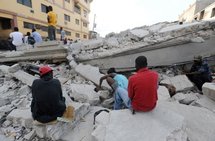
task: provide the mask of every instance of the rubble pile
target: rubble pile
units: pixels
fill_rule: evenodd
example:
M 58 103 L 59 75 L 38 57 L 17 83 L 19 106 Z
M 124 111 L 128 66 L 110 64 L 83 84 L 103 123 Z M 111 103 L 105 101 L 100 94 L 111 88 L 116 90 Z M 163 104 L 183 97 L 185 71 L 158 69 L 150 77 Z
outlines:
M 102 57 L 108 56 L 119 53 L 125 51 L 141 48 L 160 43 L 169 41 L 182 42 L 195 42 L 199 43 L 203 42 L 215 33 L 214 30 L 214 20 L 209 21 L 201 21 L 190 23 L 185 23 L 181 25 L 176 22 L 171 23 L 167 22 L 159 23 L 154 25 L 148 26 L 139 27 L 120 32 L 119 34 L 113 33 L 108 34 L 105 38 L 100 38 L 93 40 L 80 42 L 72 44 L 70 47 L 71 54 L 75 55 L 75 59 L 76 58 L 80 60 L 84 60 Z
M 203 140 L 207 141 L 211 141 L 215 138 L 214 133 L 215 104 L 214 97 L 215 91 L 213 90 L 215 86 L 209 83 L 204 85 L 203 90 L 203 96 L 188 79 L 185 75 L 177 74 L 181 71 L 172 71 L 170 68 L 165 71 L 156 70 L 160 73 L 160 82 L 173 85 L 176 89 L 176 94 L 173 96 L 170 95 L 168 87 L 163 86 L 159 86 L 158 93 L 159 104 L 155 110 L 149 113 L 139 113 L 132 115 L 130 110 L 126 110 L 112 111 L 113 101 L 110 87 L 105 82 L 102 86 L 104 90 L 97 92 L 93 91 L 99 82 L 99 79 L 102 75 L 97 67 L 86 65 L 76 63 L 75 68 L 70 62 L 70 66 L 64 63 L 59 65 L 53 64 L 48 64 L 54 69 L 54 77 L 59 79 L 62 85 L 63 94 L 66 99 L 66 104 L 75 106 L 75 118 L 73 122 L 68 124 L 60 121 L 56 124 L 40 126 L 35 125 L 31 116 L 30 106 L 32 98 L 30 87 L 34 79 L 40 78 L 38 74 L 29 74 L 24 68 L 25 64 L 20 63 L 12 66 L 0 65 L 0 120 L 1 124 L 0 133 L 0 139 L 9 141 L 18 140 L 30 140 L 37 141 L 42 139 L 49 140 L 60 140 L 70 141 L 73 137 L 78 140 L 85 138 L 86 141 L 100 141 L 129 140 L 133 139 L 157 140 L 172 141 L 170 140 L 183 141 L 199 141 Z M 95 118 L 95 126 L 93 122 L 94 113 L 99 110 L 107 107 L 110 113 L 102 112 Z M 32 64 L 39 66 L 43 65 L 37 62 Z M 153 130 L 154 134 L 150 134 Z
M 124 31 L 118 34 L 114 33 L 110 33 L 104 38 L 74 43 L 69 47 L 70 52 L 68 54 L 67 59 L 69 63 L 53 64 L 48 64 L 45 62 L 24 62 L 12 65 L 13 66 L 0 65 L 0 140 L 5 141 L 38 141 L 42 140 L 51 141 L 59 140 L 68 141 L 74 140 L 91 141 L 117 141 L 119 140 L 128 141 L 132 140 L 137 141 L 186 141 L 214 141 L 215 137 L 215 85 L 212 83 L 207 83 L 203 85 L 203 92 L 200 92 L 188 78 L 177 68 L 154 68 L 159 74 L 158 101 L 158 105 L 153 111 L 144 113 L 137 113 L 133 115 L 129 109 L 118 110 L 116 111 L 112 110 L 114 101 L 112 88 L 105 82 L 102 83 L 102 90 L 97 92 L 95 89 L 99 84 L 100 79 L 103 75 L 98 67 L 80 63 L 77 60 L 91 59 L 108 56 L 125 51 L 135 49 L 142 48 L 161 43 L 174 40 L 176 42 L 204 42 L 209 36 L 214 35 L 214 21 L 199 21 L 201 22 L 187 23 L 180 25 L 176 22 L 172 23 L 165 22 L 156 24 L 151 26 L 144 26 Z M 39 78 L 39 74 L 36 70 L 32 71 L 28 69 L 29 64 L 37 68 L 42 65 L 48 65 L 53 68 L 54 77 L 60 80 L 62 86 L 63 94 L 66 100 L 66 105 L 72 105 L 75 110 L 75 116 L 73 122 L 56 121 L 58 123 L 38 125 L 32 119 L 30 106 L 32 101 L 31 86 L 33 81 Z M 96 116 L 94 115 L 99 110 L 105 110 L 107 112 L 102 112 Z

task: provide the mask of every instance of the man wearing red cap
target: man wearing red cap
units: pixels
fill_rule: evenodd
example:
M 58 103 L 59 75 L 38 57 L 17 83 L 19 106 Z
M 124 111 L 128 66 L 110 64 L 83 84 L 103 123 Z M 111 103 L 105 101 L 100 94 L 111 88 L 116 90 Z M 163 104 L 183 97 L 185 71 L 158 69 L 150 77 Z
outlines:
M 53 121 L 57 119 L 57 117 L 61 117 L 63 115 L 66 108 L 65 102 L 65 98 L 63 97 L 62 92 L 61 85 L 58 79 L 53 79 L 53 70 L 48 66 L 43 66 L 39 68 L 40 75 L 40 79 L 35 79 L 32 85 L 32 97 L 33 97 L 31 105 L 31 110 L 33 118 L 33 119 L 42 123 L 47 123 Z

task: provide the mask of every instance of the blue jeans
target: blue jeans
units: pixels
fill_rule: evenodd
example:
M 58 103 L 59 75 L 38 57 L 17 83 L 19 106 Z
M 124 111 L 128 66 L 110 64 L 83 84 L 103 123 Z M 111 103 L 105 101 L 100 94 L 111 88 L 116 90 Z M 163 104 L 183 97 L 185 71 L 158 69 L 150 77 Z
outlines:
M 114 110 L 117 110 L 125 108 L 130 108 L 131 106 L 131 102 L 129 97 L 128 96 L 128 91 L 123 88 L 119 87 L 118 86 L 115 90 L 114 97 Z

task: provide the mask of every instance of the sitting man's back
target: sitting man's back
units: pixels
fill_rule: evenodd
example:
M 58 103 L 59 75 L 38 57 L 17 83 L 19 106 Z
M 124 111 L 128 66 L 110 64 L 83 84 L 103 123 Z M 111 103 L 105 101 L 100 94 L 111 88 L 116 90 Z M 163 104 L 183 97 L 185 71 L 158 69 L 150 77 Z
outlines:
M 145 56 L 139 56 L 135 61 L 136 64 L 135 64 L 137 72 L 137 73 L 129 78 L 128 91 L 129 98 L 130 98 L 133 110 L 138 111 L 149 111 L 155 108 L 158 97 L 157 99 L 158 78 L 158 74 L 156 72 L 152 71 L 147 68 L 147 60 Z
M 41 66 L 40 71 L 41 79 L 34 80 L 33 84 L 32 85 L 32 93 L 33 99 L 31 105 L 32 117 L 33 115 L 34 120 L 36 120 L 42 123 L 45 123 L 56 120 L 57 118 L 62 116 L 66 108 L 65 102 L 65 98 L 62 95 L 62 91 L 60 82 L 57 79 L 53 79 L 53 75 L 52 70 L 50 67 L 46 66 L 42 67 Z

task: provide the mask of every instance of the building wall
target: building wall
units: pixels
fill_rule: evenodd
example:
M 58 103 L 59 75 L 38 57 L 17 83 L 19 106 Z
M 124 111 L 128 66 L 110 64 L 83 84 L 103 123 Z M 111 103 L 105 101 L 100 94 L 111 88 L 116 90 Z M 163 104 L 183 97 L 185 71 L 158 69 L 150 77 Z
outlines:
M 26 28 L 26 25 L 24 28 L 24 22 L 26 22 L 30 24 L 34 24 L 35 27 L 36 25 L 37 30 L 43 37 L 47 37 L 47 31 L 45 31 L 45 30 L 47 26 L 47 13 L 42 12 L 41 9 L 41 4 L 45 5 L 46 6 L 52 5 L 53 9 L 54 12 L 57 13 L 58 21 L 57 26 L 58 32 L 60 27 L 63 27 L 66 32 L 71 34 L 72 35 L 67 35 L 68 38 L 72 38 L 73 40 L 78 38 L 83 39 L 88 39 L 89 33 L 89 20 L 90 4 L 91 0 L 70 0 L 70 2 L 68 2 L 64 0 L 32 0 L 32 7 L 30 7 L 17 3 L 17 0 L 1 0 L 0 3 L 0 17 L 8 18 L 12 20 L 12 25 L 14 26 L 18 26 L 21 32 L 25 34 L 27 32 L 31 31 L 31 28 Z M 75 8 L 73 7 L 77 4 L 80 8 L 81 13 L 79 13 L 75 12 Z M 70 17 L 70 21 L 65 21 L 65 14 Z M 87 23 L 87 27 L 83 26 L 83 22 Z M 75 23 L 77 18 L 79 20 L 79 24 Z M 84 9 L 88 16 L 84 15 Z M 57 38 L 60 38 L 60 34 L 57 34 Z M 5 31 L 0 30 L 1 34 Z M 80 36 L 78 37 L 75 35 L 79 34 Z M 10 4 L 10 6 L 7 5 Z
M 195 3 L 192 5 L 185 11 L 179 16 L 179 21 L 188 22 L 190 22 L 194 20 L 200 20 L 212 18 L 211 17 L 213 9 L 214 7 L 215 9 L 215 0 L 197 0 L 196 3 Z
M 201 20 L 200 15 L 202 14 L 200 13 L 204 11 L 204 15 L 203 15 L 202 19 L 206 20 L 211 18 L 215 17 L 214 13 L 215 14 L 214 12 L 213 14 L 213 8 L 215 13 L 215 2 L 213 3 L 201 11 L 197 13 L 196 12 L 195 18 L 196 16 L 198 20 Z
M 195 3 L 191 5 L 190 6 L 186 11 L 182 11 L 184 12 L 179 16 L 179 21 L 186 22 L 192 21 L 195 13 L 196 3 Z

